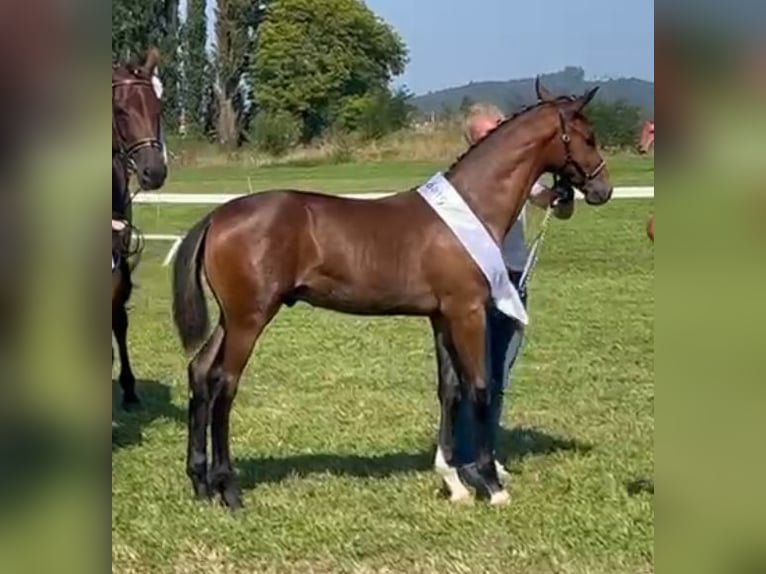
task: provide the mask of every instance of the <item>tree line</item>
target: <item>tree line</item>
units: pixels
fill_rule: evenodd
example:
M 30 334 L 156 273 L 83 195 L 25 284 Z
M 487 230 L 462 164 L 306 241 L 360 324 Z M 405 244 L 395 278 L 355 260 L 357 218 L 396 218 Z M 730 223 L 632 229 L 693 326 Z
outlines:
M 165 126 L 170 130 L 184 130 L 188 135 L 214 138 L 224 147 L 235 147 L 249 140 L 278 151 L 337 131 L 354 131 L 371 139 L 405 126 L 410 116 L 410 94 L 404 90 L 392 91 L 389 82 L 404 71 L 408 50 L 399 35 L 359 0 L 255 0 L 217 0 L 214 38 L 207 38 L 207 0 L 188 0 L 184 17 L 178 18 L 178 0 L 114 0 L 112 14 L 112 60 L 128 60 L 139 57 L 150 43 L 159 46 L 165 56 L 159 72 L 165 88 L 163 111 Z
M 213 140 L 229 150 L 249 141 L 273 153 L 281 153 L 298 144 L 334 134 L 355 133 L 363 139 L 376 139 L 408 126 L 415 113 L 407 89 L 391 90 L 391 80 L 404 72 L 409 53 L 400 35 L 359 0 L 216 0 L 213 38 L 208 38 L 207 7 L 212 0 L 187 0 L 185 14 L 179 17 L 179 0 L 112 0 L 112 59 L 123 61 L 140 58 L 150 44 L 159 47 L 164 57 L 159 72 L 164 86 L 163 103 L 164 124 L 168 132 Z M 640 110 L 621 101 L 615 104 L 597 103 L 588 111 L 604 146 L 631 146 L 641 120 Z M 443 110 L 444 118 L 460 111 Z

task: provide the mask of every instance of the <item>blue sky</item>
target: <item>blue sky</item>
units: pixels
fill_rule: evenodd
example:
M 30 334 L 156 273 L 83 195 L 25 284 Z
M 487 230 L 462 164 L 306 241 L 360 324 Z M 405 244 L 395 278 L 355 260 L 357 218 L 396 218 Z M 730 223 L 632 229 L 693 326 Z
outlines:
M 396 84 L 405 84 L 417 94 L 463 84 L 471 81 L 506 80 L 557 71 L 568 65 L 584 67 L 588 78 L 631 76 L 649 80 L 654 79 L 654 0 L 366 0 L 367 5 L 397 30 L 410 49 L 410 62 L 404 75 L 396 80 Z M 208 8 L 212 28 L 214 0 L 210 0 Z

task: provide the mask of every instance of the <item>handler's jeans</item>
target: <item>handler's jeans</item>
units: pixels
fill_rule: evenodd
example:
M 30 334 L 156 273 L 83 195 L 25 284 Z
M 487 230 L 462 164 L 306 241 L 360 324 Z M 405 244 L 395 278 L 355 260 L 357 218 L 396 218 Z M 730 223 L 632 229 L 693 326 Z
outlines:
M 510 373 L 522 347 L 523 333 L 516 321 L 491 306 L 487 310 L 487 331 L 486 338 L 488 387 L 490 398 L 489 420 L 490 434 L 490 447 L 494 457 L 496 451 L 504 393 L 510 381 Z M 454 433 L 455 445 L 455 465 L 461 466 L 476 462 L 476 453 L 474 441 L 474 430 L 471 424 L 470 402 L 462 399 L 459 403 Z M 518 274 L 511 273 L 513 284 L 518 285 Z M 527 297 L 525 292 L 520 292 L 521 299 L 526 307 Z

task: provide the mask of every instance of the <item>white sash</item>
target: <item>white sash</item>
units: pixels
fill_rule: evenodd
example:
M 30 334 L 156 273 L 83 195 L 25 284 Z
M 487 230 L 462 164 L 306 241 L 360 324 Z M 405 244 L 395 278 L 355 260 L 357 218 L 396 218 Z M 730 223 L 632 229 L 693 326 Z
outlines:
M 441 173 L 437 173 L 426 183 L 418 188 L 418 192 L 452 231 L 480 269 L 488 282 L 495 305 L 501 312 L 526 326 L 529 320 L 526 310 L 516 289 L 511 282 L 500 248 L 482 223 L 471 210 L 457 191 Z

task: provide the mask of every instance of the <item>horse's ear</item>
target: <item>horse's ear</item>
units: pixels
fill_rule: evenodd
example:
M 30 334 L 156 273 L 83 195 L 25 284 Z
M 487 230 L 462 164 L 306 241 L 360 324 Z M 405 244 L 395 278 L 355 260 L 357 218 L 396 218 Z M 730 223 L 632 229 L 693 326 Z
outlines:
M 538 75 L 535 80 L 535 89 L 537 97 L 539 101 L 553 101 L 556 99 L 551 92 L 550 92 L 541 84 L 541 80 Z
M 598 91 L 600 86 L 595 86 L 580 98 L 577 99 L 577 104 L 576 111 L 580 112 L 591 102 Z
M 142 71 L 148 76 L 151 76 L 154 72 L 160 61 L 160 54 L 158 50 L 153 47 L 148 52 L 144 63 L 142 67 Z

